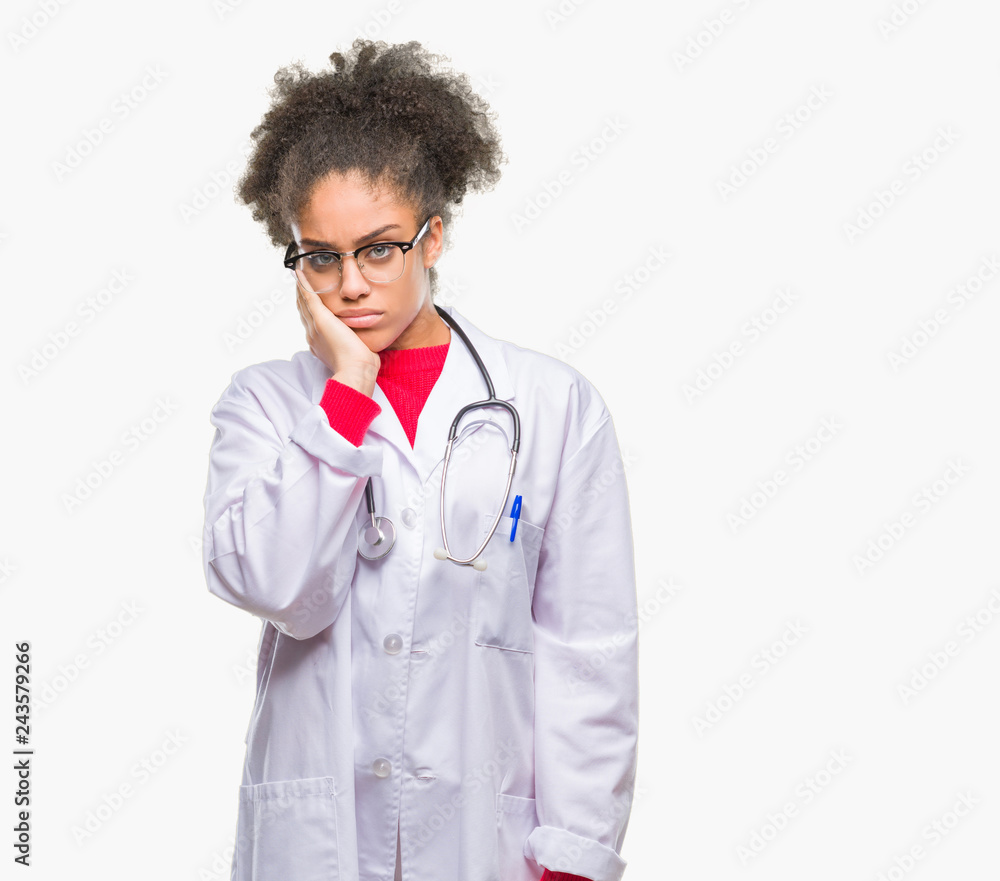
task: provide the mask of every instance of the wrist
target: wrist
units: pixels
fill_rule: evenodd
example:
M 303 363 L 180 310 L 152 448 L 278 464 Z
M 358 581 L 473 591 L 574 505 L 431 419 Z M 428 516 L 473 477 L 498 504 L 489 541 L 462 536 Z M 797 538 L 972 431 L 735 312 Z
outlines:
M 342 383 L 370 397 L 373 395 L 378 372 L 378 366 L 363 364 L 352 364 L 341 369 L 334 373 L 333 378 Z

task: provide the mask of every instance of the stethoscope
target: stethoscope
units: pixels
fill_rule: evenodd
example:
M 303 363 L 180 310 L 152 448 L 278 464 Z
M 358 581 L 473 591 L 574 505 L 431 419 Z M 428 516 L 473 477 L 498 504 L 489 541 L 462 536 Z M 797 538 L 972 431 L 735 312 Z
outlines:
M 488 389 L 489 399 L 468 404 L 460 409 L 451 424 L 442 469 L 440 497 L 440 519 L 443 547 L 434 551 L 435 559 L 449 560 L 461 565 L 472 565 L 478 571 L 486 570 L 486 561 L 478 559 L 494 534 L 505 509 L 510 492 L 519 448 L 519 417 L 514 405 L 497 398 L 491 378 L 481 358 L 466 334 L 453 318 L 439 306 L 435 305 L 435 309 L 459 336 L 474 359 Z M 513 421 L 513 438 L 510 450 L 511 456 L 504 496 L 488 534 L 474 554 L 466 559 L 460 559 L 451 554 L 446 532 L 444 509 L 446 477 L 454 443 L 461 420 L 469 411 L 494 406 L 502 407 L 510 413 Z M 376 516 L 372 481 L 369 477 L 365 491 L 366 503 L 370 521 L 360 528 L 358 539 L 358 554 L 368 560 L 377 560 L 386 556 L 393 547 L 396 535 L 395 527 L 387 517 Z

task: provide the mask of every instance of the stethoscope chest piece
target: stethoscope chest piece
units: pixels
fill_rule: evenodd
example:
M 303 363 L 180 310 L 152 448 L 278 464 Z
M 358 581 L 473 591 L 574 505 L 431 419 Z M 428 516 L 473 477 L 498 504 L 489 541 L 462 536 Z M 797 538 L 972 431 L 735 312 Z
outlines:
M 374 524 L 368 521 L 360 528 L 358 538 L 358 551 L 361 556 L 370 560 L 377 560 L 387 555 L 393 547 L 396 535 L 394 526 L 388 518 L 379 516 L 374 519 Z
M 365 493 L 369 517 L 365 524 L 360 527 L 358 535 L 358 553 L 366 559 L 372 560 L 380 559 L 388 554 L 393 547 L 396 535 L 393 523 L 386 517 L 376 516 L 372 486 L 370 477 L 366 485 Z

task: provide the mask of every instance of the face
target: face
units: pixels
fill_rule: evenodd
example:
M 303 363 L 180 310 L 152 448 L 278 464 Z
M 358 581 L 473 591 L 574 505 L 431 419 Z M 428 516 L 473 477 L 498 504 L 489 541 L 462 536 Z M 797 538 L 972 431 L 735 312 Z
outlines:
M 342 263 L 342 282 L 340 288 L 318 296 L 328 309 L 347 323 L 351 312 L 378 312 L 373 322 L 351 328 L 374 353 L 386 348 L 406 348 L 447 343 L 450 337 L 431 300 L 428 270 L 437 260 L 442 250 L 443 230 L 441 217 L 433 217 L 423 238 L 406 255 L 403 275 L 389 283 L 372 283 L 362 275 L 355 260 L 348 257 Z M 306 250 L 325 248 L 345 253 L 381 241 L 411 241 L 426 217 L 417 218 L 412 204 L 400 200 L 387 189 L 371 191 L 359 175 L 334 173 L 321 180 L 314 188 L 310 198 L 292 229 L 296 241 Z

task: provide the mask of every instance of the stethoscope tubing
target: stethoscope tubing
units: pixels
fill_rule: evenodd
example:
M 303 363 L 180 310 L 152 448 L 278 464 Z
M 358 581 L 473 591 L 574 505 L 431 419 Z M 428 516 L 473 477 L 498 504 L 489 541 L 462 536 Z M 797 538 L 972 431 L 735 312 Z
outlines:
M 435 304 L 436 311 L 460 337 L 474 359 L 487 387 L 489 399 L 464 405 L 456 415 L 451 425 L 442 466 L 440 497 L 440 523 L 444 548 L 434 553 L 437 558 L 450 560 L 460 565 L 474 565 L 476 569 L 485 568 L 485 563 L 480 567 L 476 562 L 493 536 L 505 509 L 512 484 L 520 442 L 520 426 L 519 415 L 515 407 L 508 402 L 498 399 L 489 373 L 479 354 L 464 331 L 452 317 L 439 306 Z M 464 559 L 458 558 L 451 554 L 446 532 L 445 517 L 445 490 L 447 473 L 453 447 L 462 418 L 470 411 L 487 407 L 501 407 L 510 414 L 513 422 L 513 439 L 511 443 L 511 457 L 503 500 L 487 536 L 472 556 Z M 369 476 L 365 490 L 366 504 L 370 521 L 359 532 L 358 552 L 363 557 L 370 560 L 382 559 L 391 549 L 395 539 L 395 529 L 389 518 L 376 516 L 372 482 Z M 364 548 L 366 543 L 374 550 L 367 554 Z

